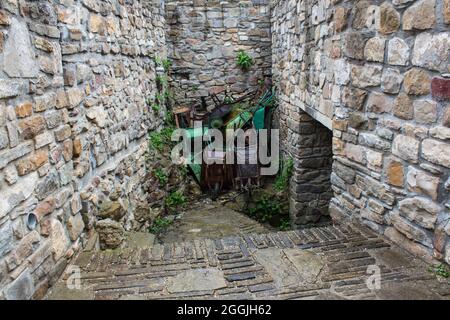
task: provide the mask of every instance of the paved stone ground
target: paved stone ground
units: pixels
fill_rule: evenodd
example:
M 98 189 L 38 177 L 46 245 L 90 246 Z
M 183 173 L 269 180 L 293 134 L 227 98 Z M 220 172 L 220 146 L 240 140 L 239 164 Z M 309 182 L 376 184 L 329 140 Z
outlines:
M 50 292 L 47 299 L 277 299 L 448 299 L 450 295 L 449 283 L 437 281 L 434 275 L 429 273 L 426 265 L 368 230 L 353 226 L 329 226 L 311 229 L 263 234 L 252 234 L 212 240 L 205 239 L 160 245 L 138 249 L 81 253 L 74 263 L 81 268 L 81 290 L 69 290 L 66 285 L 68 276 L 64 276 Z M 381 290 L 370 290 L 366 284 L 368 266 L 377 265 L 381 272 Z
M 254 220 L 217 202 L 213 202 L 209 204 L 201 203 L 186 212 L 177 220 L 162 234 L 158 237 L 161 243 L 167 243 L 180 242 L 206 238 L 212 239 L 216 239 L 234 235 L 242 235 L 252 233 L 268 233 L 269 230 Z

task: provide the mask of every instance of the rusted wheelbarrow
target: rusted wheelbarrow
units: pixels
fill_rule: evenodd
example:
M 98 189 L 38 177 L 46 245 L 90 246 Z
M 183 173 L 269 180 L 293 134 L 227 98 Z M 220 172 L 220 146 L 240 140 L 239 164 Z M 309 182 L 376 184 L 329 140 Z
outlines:
M 248 145 L 244 147 L 237 147 L 235 150 L 237 163 L 236 166 L 236 170 L 235 187 L 239 189 L 250 188 L 253 186 L 260 186 L 260 166 L 258 160 L 258 144 Z
M 202 184 L 209 192 L 213 200 L 217 198 L 221 191 L 230 186 L 233 180 L 233 165 L 226 165 L 226 152 L 224 151 L 211 150 L 207 149 L 205 152 L 205 160 L 202 166 Z

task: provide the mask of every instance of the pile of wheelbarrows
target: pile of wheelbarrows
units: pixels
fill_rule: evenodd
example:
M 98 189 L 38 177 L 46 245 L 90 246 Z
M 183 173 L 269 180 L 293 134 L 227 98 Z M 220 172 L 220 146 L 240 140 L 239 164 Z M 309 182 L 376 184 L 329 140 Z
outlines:
M 261 163 L 258 157 L 258 142 L 253 139 L 246 139 L 244 145 L 239 145 L 233 140 L 231 144 L 224 139 L 222 147 L 217 148 L 217 143 L 213 143 L 213 139 L 204 139 L 212 129 L 220 130 L 225 138 L 228 129 L 236 130 L 241 129 L 245 131 L 252 128 L 256 132 L 262 129 L 266 129 L 270 140 L 273 116 L 277 106 L 277 101 L 275 95 L 275 90 L 271 87 L 252 91 L 247 91 L 238 95 L 231 93 L 227 90 L 194 100 L 188 104 L 173 110 L 177 128 L 185 129 L 184 143 L 191 143 L 190 160 L 185 162 L 204 192 L 208 192 L 214 199 L 223 191 L 233 188 L 239 190 L 260 186 L 261 180 Z M 202 150 L 196 152 L 193 144 L 200 139 L 202 146 Z M 231 165 L 226 159 L 231 153 L 234 158 Z M 271 145 L 268 139 L 267 144 Z

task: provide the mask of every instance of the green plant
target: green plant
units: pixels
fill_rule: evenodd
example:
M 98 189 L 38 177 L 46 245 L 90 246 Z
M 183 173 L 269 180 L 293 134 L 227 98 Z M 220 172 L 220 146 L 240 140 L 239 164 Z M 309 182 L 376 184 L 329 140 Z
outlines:
M 172 137 L 173 131 L 175 130 L 173 126 L 163 128 L 160 132 L 155 131 L 155 132 L 150 133 L 149 137 L 150 141 L 150 147 L 159 151 L 163 151 L 164 147 L 170 146 L 172 143 L 171 139 Z
M 162 94 L 158 93 L 156 93 L 155 96 L 155 101 L 160 104 L 163 104 L 164 102 L 164 96 Z
M 192 91 L 197 92 L 199 89 L 200 88 L 199 85 L 196 84 L 192 86 Z
M 161 133 L 157 132 L 152 132 L 149 137 L 150 139 L 150 147 L 159 151 L 162 151 L 164 146 L 164 142 Z
M 166 73 L 169 72 L 170 68 L 172 65 L 172 64 L 171 60 L 167 59 L 163 59 L 165 60 L 162 60 L 162 65 Z
M 172 135 L 175 129 L 174 127 L 166 127 L 161 130 L 161 134 L 163 139 L 163 141 L 166 145 L 170 145 L 171 143 L 171 141 Z
M 232 104 L 234 102 L 233 98 L 229 96 L 225 96 L 224 101 L 223 100 L 224 104 Z
M 158 234 L 160 233 L 173 223 L 173 221 L 167 218 L 163 218 L 157 217 L 149 228 L 149 232 L 154 234 Z
M 254 204 L 247 209 L 247 214 L 252 217 L 264 223 L 272 219 L 273 217 L 282 213 L 283 204 L 278 200 L 274 198 L 267 195 L 263 195 L 258 199 L 256 200 Z
M 242 70 L 247 71 L 254 63 L 253 59 L 251 58 L 249 54 L 242 50 L 240 51 L 239 52 L 237 58 L 237 64 Z
M 165 86 L 167 83 L 167 77 L 164 75 L 157 75 L 155 79 L 156 82 L 158 86 Z
M 158 66 L 161 66 L 162 65 L 162 61 L 160 57 L 156 55 L 155 55 L 153 59 L 155 64 Z
M 182 206 L 186 203 L 186 199 L 182 192 L 178 191 L 176 191 L 171 193 L 166 197 L 165 202 L 166 206 L 171 209 L 174 209 L 178 207 Z
M 167 184 L 168 180 L 168 176 L 167 175 L 161 168 L 158 168 L 154 170 L 154 174 L 158 180 L 161 185 L 163 185 Z
M 164 120 L 165 124 L 169 126 L 174 126 L 175 123 L 175 119 L 174 115 L 171 111 L 167 111 L 165 115 Z
M 291 228 L 291 224 L 289 218 L 283 218 L 283 220 L 282 218 L 278 227 L 279 230 L 281 231 L 285 231 L 290 229 Z
M 158 104 L 154 104 L 153 103 L 152 108 L 153 111 L 158 113 L 161 109 L 160 105 Z
M 443 264 L 438 265 L 429 267 L 429 271 L 435 274 L 444 278 L 449 278 L 450 276 L 450 268 Z
M 281 171 L 278 175 L 275 181 L 274 186 L 275 190 L 280 191 L 286 191 L 288 187 L 289 183 L 289 180 L 292 174 L 294 166 L 294 162 L 292 158 L 289 158 L 281 163 Z

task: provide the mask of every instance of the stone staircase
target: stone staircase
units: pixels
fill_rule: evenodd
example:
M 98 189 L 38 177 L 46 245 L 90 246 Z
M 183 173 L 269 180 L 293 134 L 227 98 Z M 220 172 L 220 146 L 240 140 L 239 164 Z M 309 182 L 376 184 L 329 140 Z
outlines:
M 198 239 L 111 251 L 82 252 L 48 294 L 47 299 L 248 299 L 449 299 L 450 287 L 447 281 L 440 281 L 428 271 L 428 266 L 399 248 L 389 243 L 383 238 L 362 227 L 354 226 L 335 225 L 301 230 L 260 234 L 255 233 L 212 239 Z M 378 270 L 380 275 L 380 287 L 367 286 L 367 282 Z

